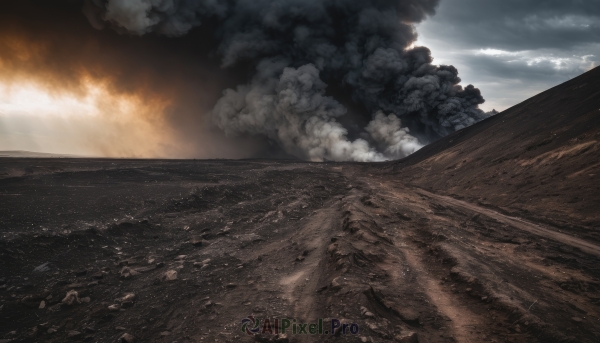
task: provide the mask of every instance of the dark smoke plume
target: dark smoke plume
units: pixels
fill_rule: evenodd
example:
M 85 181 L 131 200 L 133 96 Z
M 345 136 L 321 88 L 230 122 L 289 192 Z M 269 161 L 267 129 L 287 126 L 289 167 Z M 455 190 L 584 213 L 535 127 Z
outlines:
M 425 143 L 482 120 L 489 116 L 477 107 L 485 101 L 478 90 L 471 85 L 461 88 L 457 70 L 451 66 L 433 66 L 429 49 L 423 47 L 408 48 L 417 39 L 413 24 L 432 14 L 439 0 L 237 0 L 227 1 L 205 0 L 95 0 L 95 5 L 103 10 L 101 17 L 118 28 L 140 35 L 153 31 L 170 36 L 183 35 L 209 17 L 218 17 L 221 21 L 217 33 L 220 39 L 219 51 L 225 68 L 242 63 L 256 65 L 256 72 L 248 83 L 226 91 L 213 110 L 215 123 L 229 135 L 245 133 L 264 135 L 281 144 L 288 153 L 314 161 L 335 160 L 373 161 L 403 157 L 413 152 Z M 348 140 L 348 130 L 335 120 L 346 113 L 346 108 L 327 93 L 327 83 L 339 83 L 374 118 L 365 128 L 367 135 L 353 141 Z

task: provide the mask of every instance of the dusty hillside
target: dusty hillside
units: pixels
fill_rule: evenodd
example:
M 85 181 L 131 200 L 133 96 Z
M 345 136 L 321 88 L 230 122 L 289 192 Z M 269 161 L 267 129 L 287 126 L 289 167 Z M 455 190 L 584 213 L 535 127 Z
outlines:
M 401 181 L 433 191 L 465 199 L 486 206 L 491 206 L 502 212 L 545 222 L 558 230 L 565 230 L 574 235 L 598 242 L 600 238 L 600 153 L 600 67 L 581 76 L 540 94 L 490 119 L 458 132 L 424 148 L 412 156 L 394 165 L 395 174 Z

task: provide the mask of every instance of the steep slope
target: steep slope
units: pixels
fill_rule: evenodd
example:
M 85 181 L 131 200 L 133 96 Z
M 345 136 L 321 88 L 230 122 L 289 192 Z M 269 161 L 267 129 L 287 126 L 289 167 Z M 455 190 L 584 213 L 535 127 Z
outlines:
M 453 134 L 430 145 L 406 159 L 393 164 L 394 175 L 402 182 L 432 191 L 464 199 L 485 206 L 491 206 L 504 213 L 530 219 L 547 224 L 552 228 L 596 242 L 600 240 L 600 213 L 598 207 L 600 197 L 600 68 L 596 68 L 583 75 L 542 93 L 487 120 Z

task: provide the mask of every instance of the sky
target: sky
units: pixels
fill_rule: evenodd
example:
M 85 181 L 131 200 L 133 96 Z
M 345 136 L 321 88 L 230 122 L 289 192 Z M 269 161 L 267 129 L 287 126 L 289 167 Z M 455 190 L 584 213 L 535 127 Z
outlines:
M 432 50 L 435 63 L 454 65 L 459 71 L 459 75 L 465 83 L 472 83 L 481 90 L 486 102 L 481 107 L 487 110 L 495 109 L 501 111 L 519 103 L 547 89 L 571 79 L 600 64 L 600 1 L 593 0 L 442 0 L 433 17 L 417 25 L 419 40 L 414 44 L 426 46 Z
M 401 158 L 448 134 L 491 116 L 492 110 L 502 111 L 600 64 L 600 0 L 342 0 L 176 0 L 22 0 L 0 2 L 0 150 L 24 150 L 49 153 L 110 157 L 233 158 L 282 157 L 318 161 L 377 161 Z

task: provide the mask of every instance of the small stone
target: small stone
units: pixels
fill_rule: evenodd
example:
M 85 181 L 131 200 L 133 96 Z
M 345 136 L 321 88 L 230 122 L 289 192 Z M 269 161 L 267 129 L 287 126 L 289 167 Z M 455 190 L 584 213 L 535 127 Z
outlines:
M 40 309 L 45 309 L 46 305 L 46 302 L 42 300 L 40 303 L 39 308 Z
M 156 262 L 156 267 L 159 268 L 161 268 L 165 266 L 165 263 L 163 262 L 158 262 L 157 264 Z
M 342 282 L 340 277 L 335 277 L 331 282 L 331 287 L 334 289 L 340 289 L 342 286 Z
M 394 338 L 397 342 L 404 343 L 418 343 L 419 341 L 417 333 L 413 332 L 409 332 L 407 333 L 401 334 L 394 337 Z
M 300 262 L 304 261 L 305 259 L 305 257 L 301 255 L 297 257 L 296 257 L 295 261 Z
M 48 334 L 53 334 L 57 332 L 58 331 L 54 328 L 49 328 L 47 331 Z
M 37 267 L 32 271 L 35 273 L 43 273 L 47 272 L 51 270 L 51 266 L 49 262 L 47 262 Z
M 120 331 L 124 331 L 127 329 L 121 326 L 117 326 L 115 329 L 115 330 Z
M 79 300 L 83 303 L 89 303 L 91 302 L 91 298 L 89 297 L 84 297 Z
M 74 304 L 75 303 L 81 303 L 81 302 L 78 296 L 78 292 L 74 290 L 72 290 L 68 292 L 65 297 L 62 301 L 63 304 L 69 305 L 69 306 Z
M 120 305 L 116 304 L 115 304 L 108 306 L 108 309 L 111 311 L 116 311 L 120 310 Z
M 237 287 L 237 285 L 233 283 L 230 283 L 226 285 L 227 288 L 232 289 Z
M 74 331 L 70 331 L 67 336 L 69 337 L 67 338 L 75 339 L 80 338 L 82 335 L 82 333 L 78 331 L 72 330 Z
M 208 242 L 204 240 L 202 236 L 193 236 L 191 241 L 193 246 L 199 247 L 208 245 Z
M 583 319 L 578 317 L 572 317 L 571 320 L 576 323 L 579 323 L 583 322 Z
M 93 287 L 99 285 L 99 282 L 97 281 L 93 281 L 87 284 L 89 285 L 86 286 L 90 287 Z
M 97 330 L 91 327 L 86 327 L 84 330 L 86 333 L 91 334 L 95 333 L 96 331 Z
M 136 298 L 136 294 L 132 293 L 127 293 L 127 294 L 120 298 L 116 299 L 116 301 L 121 303 L 130 302 L 134 302 Z
M 160 335 L 163 336 L 167 336 L 171 335 L 171 332 L 167 331 L 164 331 L 163 333 L 162 331 Z
M 486 296 L 485 296 L 481 297 L 482 302 L 483 301 L 485 301 L 489 298 Z
M 472 290 L 472 288 L 468 288 L 467 287 L 466 292 L 471 292 Z
M 131 293 L 128 293 L 123 297 L 116 300 L 121 303 L 121 307 L 124 308 L 128 308 L 132 307 L 135 300 L 135 294 Z
M 187 255 L 180 255 L 176 257 L 175 260 L 179 261 L 184 260 L 187 258 Z
M 164 280 L 167 281 L 176 281 L 178 277 L 177 271 L 173 270 L 168 270 L 163 276 Z
M 103 279 L 104 278 L 104 274 L 101 272 L 97 272 L 92 275 L 92 279 L 93 278 L 97 280 Z
M 120 341 L 123 343 L 132 343 L 136 341 L 136 340 L 134 336 L 127 333 L 126 333 L 121 336 Z
M 134 276 L 139 275 L 139 272 L 138 272 L 134 269 L 127 267 L 123 267 L 121 271 L 120 272 L 121 278 L 126 279 L 128 279 Z

